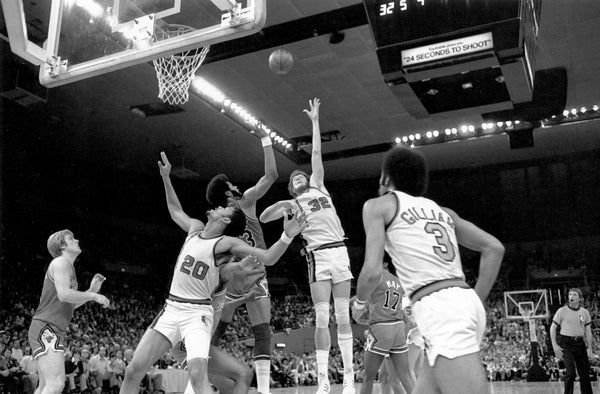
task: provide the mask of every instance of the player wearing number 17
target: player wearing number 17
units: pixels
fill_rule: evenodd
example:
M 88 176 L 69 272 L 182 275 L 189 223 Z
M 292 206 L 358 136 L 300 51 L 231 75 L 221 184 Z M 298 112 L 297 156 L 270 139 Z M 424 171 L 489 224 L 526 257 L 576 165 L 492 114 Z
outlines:
M 260 217 L 260 221 L 265 222 L 280 218 L 286 212 L 305 212 L 308 225 L 301 233 L 304 243 L 304 252 L 308 262 L 310 289 L 315 309 L 316 319 L 315 341 L 319 387 L 316 394 L 327 394 L 330 390 L 328 375 L 328 359 L 331 342 L 330 333 L 328 328 L 330 299 L 333 294 L 338 333 L 338 341 L 344 367 L 343 394 L 354 394 L 353 351 L 353 341 L 349 313 L 350 282 L 353 277 L 350 268 L 349 256 L 344 241 L 344 231 L 328 191 L 324 185 L 324 169 L 321 154 L 321 138 L 319 122 L 320 99 L 309 100 L 310 110 L 304 110 L 312 123 L 312 146 L 311 159 L 312 173 L 310 177 L 304 171 L 296 170 L 290 175 L 288 189 L 293 199 L 278 202 L 264 210 Z
M 485 312 L 482 302 L 487 296 L 495 281 L 504 253 L 504 247 L 496 238 L 446 208 L 423 196 L 427 187 L 428 174 L 424 157 L 414 149 L 396 147 L 389 151 L 384 159 L 380 181 L 380 197 L 366 201 L 363 210 L 363 220 L 366 236 L 365 260 L 357 284 L 357 306 L 369 300 L 381 275 L 384 250 L 390 255 L 401 285 L 411 300 L 414 317 L 424 339 L 428 360 L 419 376 L 413 393 L 443 393 L 480 394 L 490 392 L 480 355 L 480 344 L 485 328 Z M 459 244 L 481 253 L 478 280 L 473 290 L 465 282 L 458 248 Z
M 266 250 L 252 247 L 238 237 L 244 230 L 246 223 L 244 214 L 240 208 L 231 206 L 217 208 L 207 212 L 207 223 L 191 218 L 181 211 L 176 221 L 183 221 L 189 231 L 175 264 L 173 277 L 165 306 L 143 336 L 126 371 L 120 394 L 138 394 L 140 382 L 151 365 L 168 350 L 180 341 L 184 342 L 187 352 L 188 371 L 195 394 L 212 392 L 208 383 L 208 359 L 213 322 L 212 296 L 219 283 L 220 266 L 228 264 L 232 257 L 243 258 L 252 254 L 265 265 L 273 265 L 283 254 L 295 235 L 299 234 L 305 226 L 303 215 L 299 214 L 292 219 L 286 218 L 282 238 Z M 172 186 L 163 178 L 165 190 Z

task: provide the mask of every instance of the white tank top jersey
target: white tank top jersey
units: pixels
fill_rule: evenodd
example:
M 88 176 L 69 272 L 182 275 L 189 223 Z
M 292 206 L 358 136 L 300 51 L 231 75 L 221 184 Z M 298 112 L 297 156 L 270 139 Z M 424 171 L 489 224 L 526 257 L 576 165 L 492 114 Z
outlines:
M 456 234 L 454 221 L 449 214 L 433 201 L 423 197 L 415 197 L 399 191 L 393 191 L 397 201 L 397 212 L 386 230 L 385 250 L 390 255 L 405 292 L 410 296 L 414 291 L 426 285 L 440 280 L 457 278 L 464 279 Z
M 323 245 L 344 240 L 344 232 L 335 208 L 329 195 L 313 187 L 309 187 L 306 191 L 295 198 L 295 202 L 306 215 L 308 226 L 302 231 L 301 236 L 306 243 L 306 250 L 311 251 Z
M 219 271 L 214 252 L 217 244 L 224 236 L 220 236 L 215 238 L 207 239 L 202 238 L 200 232 L 194 232 L 187 237 L 178 257 L 173 276 L 170 289 L 170 299 L 182 302 L 190 302 L 192 303 L 203 300 L 210 300 L 216 287 L 219 285 Z

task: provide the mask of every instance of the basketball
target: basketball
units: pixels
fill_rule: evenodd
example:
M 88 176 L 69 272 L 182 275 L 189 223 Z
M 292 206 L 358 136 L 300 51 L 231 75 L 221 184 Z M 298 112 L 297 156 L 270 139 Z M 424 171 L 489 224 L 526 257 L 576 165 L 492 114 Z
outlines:
M 286 74 L 290 71 L 293 66 L 293 55 L 288 51 L 284 49 L 277 49 L 270 54 L 269 61 L 269 66 L 272 71 L 278 75 L 282 75 Z

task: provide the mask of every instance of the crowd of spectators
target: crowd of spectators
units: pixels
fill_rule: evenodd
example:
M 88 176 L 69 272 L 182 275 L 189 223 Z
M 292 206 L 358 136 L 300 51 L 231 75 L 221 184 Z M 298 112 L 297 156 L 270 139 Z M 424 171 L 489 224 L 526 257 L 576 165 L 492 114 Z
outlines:
M 131 274 L 110 276 L 102 290 L 111 299 L 111 306 L 104 310 L 91 302 L 78 309 L 67 332 L 65 359 L 67 378 L 65 393 L 87 392 L 92 393 L 108 392 L 119 387 L 127 364 L 144 331 L 148 327 L 164 300 L 164 288 L 151 285 L 155 281 L 148 279 L 142 281 Z M 41 278 L 43 274 L 32 272 L 26 265 L 16 264 L 11 271 L 11 277 L 2 277 L 3 301 L 0 311 L 0 387 L 3 394 L 33 393 L 38 377 L 27 339 L 28 325 L 39 299 L 41 280 L 12 280 L 16 278 L 36 277 Z M 486 303 L 488 326 L 482 348 L 482 356 L 490 380 L 523 380 L 531 361 L 529 330 L 525 322 L 508 320 L 504 315 L 502 290 L 506 288 L 508 275 L 500 273 L 498 283 Z M 316 384 L 316 361 L 313 353 L 294 354 L 277 349 L 272 353 L 272 387 Z M 272 331 L 291 330 L 314 326 L 314 312 L 308 295 L 294 294 L 272 300 Z M 253 335 L 245 307 L 240 307 L 220 345 L 235 357 L 252 367 L 252 349 L 240 341 Z M 585 286 L 585 306 L 591 313 L 594 338 L 594 368 L 600 369 L 600 286 Z M 554 358 L 547 339 L 548 322 L 542 322 L 537 327 L 540 365 L 546 369 L 551 379 L 559 380 L 561 365 Z M 339 349 L 333 345 L 330 355 L 329 377 L 331 382 L 341 382 L 343 371 Z M 355 338 L 355 368 L 357 381 L 361 382 L 363 371 L 363 339 Z M 156 368 L 178 368 L 168 353 L 157 362 Z M 78 272 L 80 288 L 90 282 L 91 271 Z M 468 273 L 471 268 L 466 264 L 465 268 Z M 144 387 L 152 386 L 148 381 Z

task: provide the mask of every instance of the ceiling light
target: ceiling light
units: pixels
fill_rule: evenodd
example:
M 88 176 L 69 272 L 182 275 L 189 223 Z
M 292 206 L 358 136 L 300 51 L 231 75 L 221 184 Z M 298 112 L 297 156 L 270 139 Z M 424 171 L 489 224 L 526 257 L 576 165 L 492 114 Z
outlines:
M 462 84 L 462 88 L 466 90 L 467 89 L 473 88 L 473 84 L 471 82 L 467 82 Z
M 503 122 L 497 122 L 497 126 L 500 127 L 502 127 L 503 126 Z
M 407 136 L 403 136 L 402 139 L 403 142 L 406 143 L 408 142 L 408 138 Z
M 468 131 L 470 132 L 474 132 L 475 131 L 475 127 L 473 125 L 469 125 L 468 127 Z
M 580 111 L 581 113 L 585 113 L 587 112 L 587 108 L 585 107 L 581 107 Z
M 597 105 L 593 105 L 592 110 L 597 112 L 599 110 L 599 106 Z
M 434 130 L 433 133 L 433 137 L 437 137 L 439 136 L 439 132 L 438 130 Z
M 488 125 L 487 123 L 483 123 L 482 122 L 481 127 L 483 130 L 487 130 L 488 126 Z
M 408 137 L 410 141 L 414 141 L 415 137 L 414 135 L 410 134 L 409 137 Z
M 271 138 L 274 138 L 278 135 L 274 132 L 271 132 L 270 135 Z
M 426 137 L 429 139 L 433 137 L 431 136 L 433 135 L 431 131 L 427 131 L 426 133 Z
M 455 136 L 458 132 L 457 128 L 452 128 L 451 130 L 452 134 L 455 134 Z
M 572 108 L 570 112 L 571 112 L 572 115 L 576 115 L 577 113 L 577 109 L 573 108 Z
M 468 131 L 468 127 L 466 125 L 462 125 L 460 129 L 462 133 L 466 133 Z
M 448 128 L 447 127 L 444 131 L 446 135 L 450 135 L 452 133 L 450 129 Z
M 504 77 L 501 75 L 495 78 L 496 83 L 497 82 L 500 83 L 504 83 L 505 81 Z
M 400 137 L 396 137 L 395 139 L 395 143 L 398 144 L 400 144 L 401 140 L 401 139 Z
M 415 135 L 415 139 L 418 140 L 422 139 L 421 138 L 421 134 L 420 133 L 416 133 Z
M 432 89 L 434 88 L 430 89 L 425 93 L 432 96 L 433 96 L 440 92 L 436 89 Z

